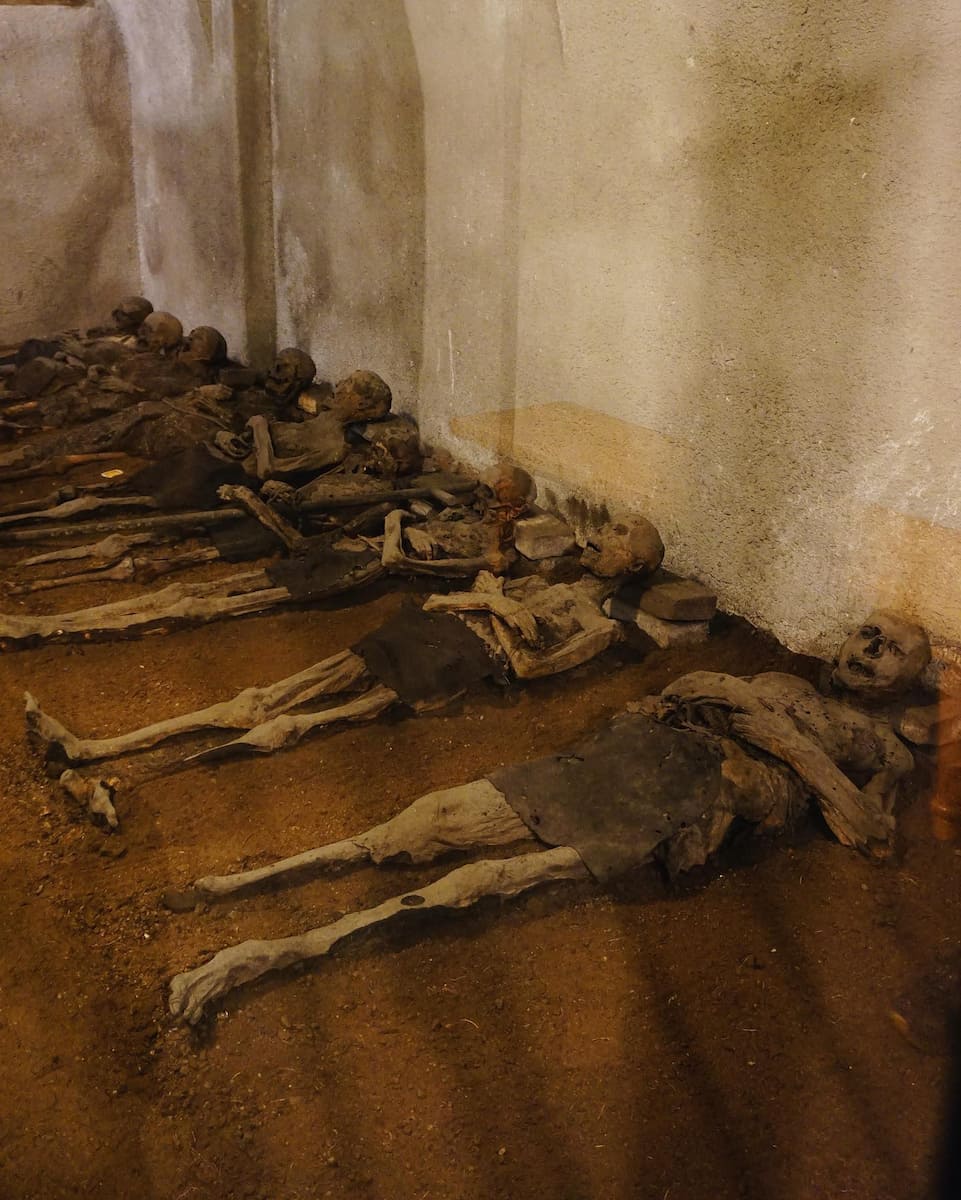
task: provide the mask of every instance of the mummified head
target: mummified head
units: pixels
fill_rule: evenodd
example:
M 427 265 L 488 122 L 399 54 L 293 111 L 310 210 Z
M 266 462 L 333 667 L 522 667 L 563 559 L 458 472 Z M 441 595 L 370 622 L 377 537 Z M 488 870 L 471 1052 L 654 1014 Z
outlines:
M 129 296 L 122 299 L 112 312 L 111 316 L 117 330 L 126 333 L 135 333 L 153 311 L 153 304 L 145 298 L 140 296 Z
M 837 685 L 864 695 L 888 696 L 905 691 L 917 681 L 931 659 L 930 643 L 924 629 L 889 612 L 878 610 L 871 613 L 864 623 L 846 639 L 841 648 L 832 681 Z
M 227 348 L 226 341 L 222 334 L 213 327 L 201 326 L 191 330 L 186 339 L 186 344 L 181 352 L 180 358 L 201 363 L 218 363 L 224 361 L 227 355 Z
M 265 381 L 265 391 L 277 401 L 293 401 L 303 389 L 311 384 L 316 374 L 316 367 L 312 358 L 304 352 L 296 348 L 287 348 L 280 351 Z
M 154 353 L 168 353 L 180 347 L 183 337 L 183 328 L 181 322 L 170 312 L 159 311 L 150 313 L 144 320 L 139 329 L 137 340 L 139 348 Z
M 363 428 L 362 433 L 369 447 L 365 469 L 372 474 L 389 478 L 413 474 L 420 470 L 423 462 L 418 428 L 412 420 L 403 416 L 395 416 L 370 423 Z
M 537 491 L 536 484 L 528 472 L 513 464 L 506 462 L 500 462 L 484 473 L 482 480 L 491 494 L 490 508 L 505 510 L 514 517 L 522 515 L 536 501 Z
M 343 423 L 375 421 L 386 417 L 391 408 L 392 394 L 389 386 L 378 374 L 365 370 L 358 370 L 337 382 L 330 408 Z
M 604 525 L 585 539 L 581 559 L 582 564 L 595 575 L 606 579 L 628 574 L 649 574 L 659 567 L 664 555 L 664 546 L 657 529 L 644 517 L 633 517 L 628 520 Z

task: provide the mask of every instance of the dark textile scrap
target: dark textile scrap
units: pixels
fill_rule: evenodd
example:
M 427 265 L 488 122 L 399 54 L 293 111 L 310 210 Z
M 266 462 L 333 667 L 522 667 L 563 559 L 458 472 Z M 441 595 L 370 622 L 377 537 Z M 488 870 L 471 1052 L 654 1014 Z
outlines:
M 132 476 L 126 489 L 136 494 L 152 496 L 160 509 L 207 508 L 218 504 L 218 488 L 224 484 L 239 485 L 249 483 L 249 479 L 239 463 L 229 461 L 212 453 L 203 445 L 197 445 L 173 454 L 160 461 L 147 465 Z
M 415 606 L 405 606 L 382 626 L 353 646 L 352 650 L 365 661 L 371 674 L 394 691 L 408 704 L 432 700 L 451 699 L 482 679 L 499 673 L 499 669 L 481 640 L 456 615 L 441 613 L 427 613 Z
M 487 776 L 537 837 L 550 846 L 572 846 L 598 881 L 608 881 L 644 863 L 659 844 L 697 820 L 716 802 L 721 791 L 723 751 L 716 740 L 700 734 L 674 729 L 640 714 L 623 714 L 600 731 L 580 741 L 568 752 L 500 769 Z
M 286 587 L 293 599 L 303 601 L 324 598 L 347 590 L 356 583 L 368 582 L 383 572 L 377 555 L 371 550 L 355 551 L 332 549 L 327 538 L 319 538 L 296 554 L 271 564 L 265 569 L 272 585 Z
M 232 522 L 227 525 L 213 525 L 206 531 L 206 535 L 224 561 L 231 562 L 244 562 L 269 557 L 276 554 L 283 549 L 283 544 L 277 536 L 254 519 L 248 517 Z

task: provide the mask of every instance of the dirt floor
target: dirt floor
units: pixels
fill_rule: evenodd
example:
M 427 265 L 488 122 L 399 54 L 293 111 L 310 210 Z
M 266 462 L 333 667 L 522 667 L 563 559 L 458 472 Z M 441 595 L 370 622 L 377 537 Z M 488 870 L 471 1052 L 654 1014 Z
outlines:
M 377 823 L 417 796 L 562 747 L 636 699 L 695 667 L 746 674 L 770 668 L 816 670 L 741 623 L 723 618 L 707 647 L 670 652 L 625 648 L 571 674 L 504 695 L 487 687 L 444 715 L 401 718 L 319 736 L 281 754 L 198 769 L 118 795 L 121 833 L 106 837 L 57 790 L 23 736 L 22 692 L 29 688 L 49 711 L 83 734 L 108 734 L 211 702 L 294 671 L 350 644 L 402 604 L 403 594 L 382 589 L 354 607 L 274 613 L 135 641 L 41 647 L 0 657 L 1 776 L 6 818 L 0 831 L 0 1195 L 6 1200 L 94 1197 L 433 1200 L 627 1200 L 837 1200 L 909 1200 L 927 1195 L 943 1100 L 947 1059 L 918 1052 L 893 1029 L 888 1010 L 901 988 L 960 939 L 960 851 L 931 839 L 923 787 L 906 806 L 899 861 L 881 867 L 837 845 L 815 827 L 788 842 L 737 844 L 716 867 L 672 890 L 652 869 L 609 895 L 587 885 L 560 885 L 517 901 L 428 922 L 414 914 L 401 932 L 369 938 L 315 968 L 272 976 L 233 994 L 201 1032 L 171 1025 L 163 1008 L 168 978 L 236 940 L 300 932 L 449 870 L 368 870 L 174 916 L 158 903 L 162 892 L 200 876 L 264 863 Z M 132 584 L 54 590 L 23 607 L 48 612 L 136 592 Z

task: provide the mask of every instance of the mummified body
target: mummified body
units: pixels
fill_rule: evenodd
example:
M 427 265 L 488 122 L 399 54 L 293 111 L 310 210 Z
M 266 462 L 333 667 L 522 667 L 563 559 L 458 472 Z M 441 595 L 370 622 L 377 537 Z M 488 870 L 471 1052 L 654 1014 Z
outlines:
M 96 775 L 81 779 L 74 771 L 82 763 L 102 762 L 154 746 L 185 733 L 210 729 L 246 730 L 241 735 L 164 768 L 214 759 L 237 752 L 269 753 L 295 742 L 314 730 L 345 721 L 369 720 L 402 701 L 418 712 L 442 705 L 482 678 L 509 673 L 522 680 L 560 673 L 594 658 L 620 637 L 620 625 L 604 616 L 600 605 L 620 577 L 605 579 L 589 574 L 574 584 L 549 585 L 537 577 L 508 582 L 481 571 L 471 591 L 431 597 L 422 609 L 407 609 L 352 648 L 266 687 L 248 689 L 232 699 L 111 738 L 81 739 L 43 711 L 31 696 L 27 696 L 27 723 L 31 736 L 45 747 L 49 763 L 68 768 L 60 781 L 115 826 L 107 780 Z M 651 524 L 637 518 L 630 529 L 618 525 L 610 535 L 603 531 L 597 537 L 618 547 L 635 533 L 630 555 L 617 555 L 616 567 L 633 575 L 652 571 L 659 563 L 664 549 Z M 242 591 L 235 598 L 242 611 L 259 602 Z M 585 557 L 593 563 L 596 550 Z
M 248 941 L 218 952 L 209 962 L 174 978 L 170 994 L 170 1012 L 190 1022 L 198 1021 L 208 1003 L 267 972 L 325 955 L 341 940 L 361 930 L 388 922 L 411 908 L 464 908 L 487 896 L 510 896 L 551 881 L 595 878 L 601 882 L 658 856 L 673 873 L 704 862 L 719 846 L 736 817 L 768 832 L 779 830 L 812 799 L 843 844 L 883 853 L 891 840 L 897 782 L 913 767 L 913 757 L 884 720 L 854 707 L 855 691 L 843 699 L 822 696 L 804 680 L 776 672 L 746 679 L 699 671 L 685 676 L 564 754 L 501 770 L 467 785 L 422 797 L 390 821 L 342 841 L 308 851 L 260 870 L 198 879 L 189 895 L 169 897 L 175 908 L 199 898 L 226 896 L 271 880 L 368 863 L 425 863 L 449 852 L 515 845 L 523 851 L 515 857 L 471 863 L 427 886 L 303 934 L 272 941 Z M 845 643 L 835 680 L 840 687 L 847 679 L 872 696 L 910 685 L 928 660 L 927 639 L 920 629 L 875 613 L 868 623 L 879 635 L 866 640 L 857 633 Z

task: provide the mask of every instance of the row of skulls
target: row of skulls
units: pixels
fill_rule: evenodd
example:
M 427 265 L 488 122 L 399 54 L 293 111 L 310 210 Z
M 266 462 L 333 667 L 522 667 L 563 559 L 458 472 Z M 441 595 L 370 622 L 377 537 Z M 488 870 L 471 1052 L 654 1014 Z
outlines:
M 185 339 L 182 325 L 177 317 L 167 311 L 155 311 L 150 301 L 141 296 L 131 296 L 122 299 L 111 314 L 116 329 L 123 334 L 136 335 L 138 346 L 143 350 L 166 355 L 176 353 L 185 360 L 214 364 L 222 362 L 227 358 L 226 340 L 218 330 L 209 326 L 200 326 L 191 330 Z
M 127 297 L 111 313 L 118 331 L 136 335 L 143 349 L 163 354 L 177 353 L 182 358 L 201 363 L 218 364 L 226 359 L 226 341 L 216 329 L 205 325 L 190 331 L 185 342 L 181 322 L 169 312 L 155 312 L 150 302 L 142 297 Z M 655 570 L 664 556 L 664 546 L 654 525 L 638 517 L 628 524 L 608 523 L 588 540 L 581 559 L 586 567 L 601 577 Z M 373 372 L 357 370 L 338 383 L 324 405 L 346 422 L 377 422 L 390 413 L 392 397 L 388 384 Z M 500 465 L 486 480 L 495 508 L 507 527 L 528 509 L 537 493 L 531 476 L 515 466 Z M 291 401 L 314 382 L 317 368 L 311 356 L 296 348 L 281 349 L 264 382 L 265 391 L 277 401 Z
M 184 360 L 215 365 L 225 362 L 227 357 L 227 342 L 219 331 L 209 326 L 200 326 L 191 330 L 185 340 L 182 323 L 172 314 L 165 311 L 155 311 L 150 301 L 140 295 L 123 298 L 111 314 L 118 332 L 135 336 L 142 350 L 164 355 L 176 354 Z M 380 420 L 390 412 L 392 398 L 389 386 L 374 372 L 356 371 L 337 384 L 330 407 L 346 419 L 363 422 Z M 312 358 L 302 350 L 292 347 L 280 350 L 264 382 L 265 390 L 278 401 L 291 400 L 315 381 L 316 366 Z

